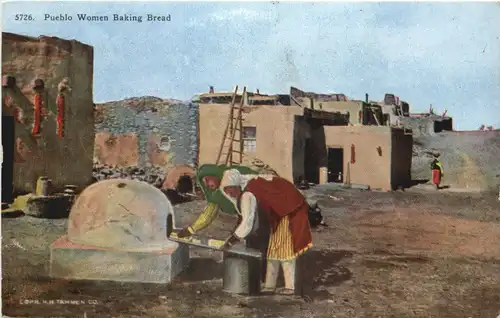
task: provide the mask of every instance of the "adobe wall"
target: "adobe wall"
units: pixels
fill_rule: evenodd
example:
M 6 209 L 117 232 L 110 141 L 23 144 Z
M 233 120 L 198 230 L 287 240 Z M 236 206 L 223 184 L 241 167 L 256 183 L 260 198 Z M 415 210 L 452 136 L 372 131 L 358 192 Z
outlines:
M 390 127 L 384 126 L 324 126 L 326 148 L 343 148 L 344 174 L 344 183 L 371 185 L 371 188 L 391 189 L 391 131 Z M 355 145 L 355 162 L 351 164 L 351 145 Z M 327 152 L 322 163 L 323 168 L 327 168 Z M 323 175 L 326 169 L 321 169 Z M 377 151 L 379 146 L 382 152 Z M 325 180 L 325 176 L 321 180 Z
M 295 117 L 303 114 L 303 109 L 297 106 L 245 106 L 243 126 L 253 126 L 257 127 L 256 139 L 256 154 L 248 154 L 249 156 L 242 162 L 247 163 L 251 157 L 255 157 L 261 160 L 273 168 L 281 176 L 293 182 L 294 149 Z M 230 105 L 226 104 L 199 104 L 199 164 L 211 163 L 215 163 L 220 148 L 230 109 Z
M 433 118 L 429 117 L 399 117 L 400 120 L 403 126 L 409 129 L 411 129 L 415 137 L 416 136 L 435 135 L 434 126 L 434 122 Z
M 352 124 L 360 124 L 359 116 L 359 112 L 363 109 L 363 103 L 359 101 L 324 101 L 312 99 L 308 97 L 296 97 L 295 100 L 302 106 L 306 108 L 313 108 L 316 110 L 330 111 L 333 112 L 349 113 L 349 122 Z
M 13 185 L 16 192 L 34 191 L 37 178 L 43 175 L 50 177 L 55 187 L 60 188 L 68 184 L 72 184 L 83 187 L 91 183 L 92 177 L 92 159 L 94 140 L 93 109 L 93 47 L 76 41 L 42 36 L 37 38 L 2 32 L 2 76 L 7 75 L 15 77 L 17 83 L 9 88 L 3 88 L 2 96 L 4 102 L 7 95 L 12 101 L 3 106 L 4 114 L 14 115 L 14 110 L 22 110 L 22 120 L 15 125 L 15 138 L 16 142 Z M 33 96 L 32 83 L 36 78 L 44 80 L 45 86 L 44 101 L 49 113 L 47 119 L 43 121 L 40 136 L 35 139 L 31 134 L 33 119 Z M 57 86 L 64 77 L 69 77 L 72 92 L 66 95 L 65 120 L 65 137 L 59 138 L 56 134 L 56 118 L 57 112 L 56 99 L 58 91 Z
M 159 168 L 162 172 L 166 172 L 174 166 L 183 165 L 195 166 L 197 157 L 197 105 L 174 100 L 170 100 L 153 97 L 141 97 L 96 105 L 96 121 L 95 126 L 96 134 L 94 154 L 94 160 L 100 164 L 105 164 L 117 167 L 127 167 L 134 166 L 143 168 L 152 167 Z
M 327 111 L 338 111 L 343 113 L 348 112 L 349 114 L 349 122 L 352 124 L 360 124 L 359 116 L 359 112 L 363 110 L 363 103 L 359 101 L 315 101 L 314 104 L 315 109 Z

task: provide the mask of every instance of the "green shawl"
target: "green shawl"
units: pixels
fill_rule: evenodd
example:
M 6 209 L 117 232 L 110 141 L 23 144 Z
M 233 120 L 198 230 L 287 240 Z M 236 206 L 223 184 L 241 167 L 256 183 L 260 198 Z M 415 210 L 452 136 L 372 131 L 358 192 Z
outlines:
M 259 173 L 245 166 L 241 166 L 237 165 L 230 166 L 210 164 L 207 164 L 200 166 L 197 172 L 196 179 L 197 184 L 199 185 L 203 192 L 206 200 L 210 203 L 217 204 L 222 212 L 229 214 L 236 215 L 237 213 L 235 208 L 232 202 L 224 196 L 220 189 L 215 190 L 211 190 L 206 187 L 203 182 L 203 178 L 207 176 L 213 176 L 217 177 L 221 180 L 225 171 L 231 169 L 237 169 L 240 173 L 245 174 L 257 174 Z

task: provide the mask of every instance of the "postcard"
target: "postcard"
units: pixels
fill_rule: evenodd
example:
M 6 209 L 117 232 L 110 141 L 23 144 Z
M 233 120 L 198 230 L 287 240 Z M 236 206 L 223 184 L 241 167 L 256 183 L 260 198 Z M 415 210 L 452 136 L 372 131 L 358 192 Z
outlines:
M 2 142 L 1 302 L 3 317 L 297 317 L 500 317 L 500 222 L 500 32 L 498 26 L 500 7 L 497 3 L 387 2 L 180 2 L 10 1 L 2 4 Z

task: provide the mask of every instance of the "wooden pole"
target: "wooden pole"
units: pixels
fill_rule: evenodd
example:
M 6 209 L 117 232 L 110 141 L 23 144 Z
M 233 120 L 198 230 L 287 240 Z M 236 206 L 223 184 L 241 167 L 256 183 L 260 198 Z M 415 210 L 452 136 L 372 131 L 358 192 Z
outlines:
M 231 106 L 230 104 L 230 109 L 226 126 L 223 136 L 216 162 L 216 164 L 219 164 L 223 149 L 225 141 L 227 137 L 228 130 L 231 123 L 231 119 L 233 116 L 233 109 L 236 99 L 238 88 L 238 86 L 236 86 L 233 94 L 232 101 Z

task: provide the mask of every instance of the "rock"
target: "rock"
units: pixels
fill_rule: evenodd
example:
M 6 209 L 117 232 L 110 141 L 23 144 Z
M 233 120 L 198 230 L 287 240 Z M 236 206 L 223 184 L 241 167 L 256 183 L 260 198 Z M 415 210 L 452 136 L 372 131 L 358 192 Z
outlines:
M 68 216 L 71 205 L 73 201 L 71 196 L 60 194 L 62 195 L 42 196 L 33 196 L 29 198 L 27 202 L 26 207 L 23 211 L 26 215 L 41 218 L 64 218 Z
M 105 175 L 109 175 L 113 174 L 112 170 L 109 168 L 105 168 L 99 171 L 101 172 L 98 173 Z

